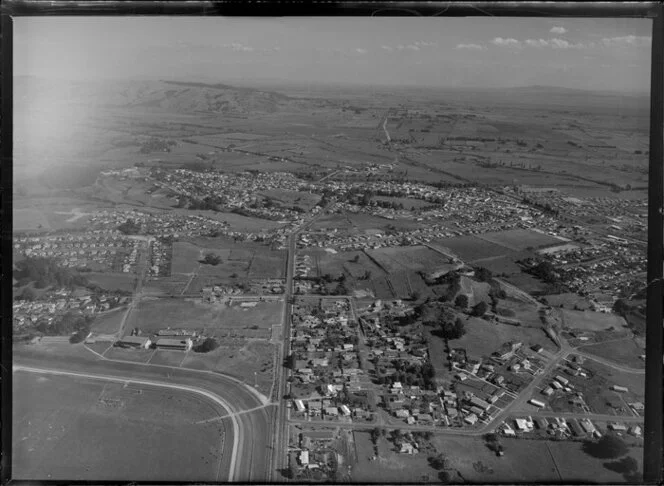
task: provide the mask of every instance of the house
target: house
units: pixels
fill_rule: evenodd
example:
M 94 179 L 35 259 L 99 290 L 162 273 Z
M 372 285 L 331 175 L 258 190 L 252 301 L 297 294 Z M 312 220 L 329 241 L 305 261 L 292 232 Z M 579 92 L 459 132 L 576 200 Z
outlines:
M 404 409 L 399 409 L 394 412 L 396 417 L 401 418 L 406 418 L 410 416 L 410 412 L 408 410 Z
M 469 401 L 472 405 L 478 407 L 483 410 L 485 410 L 489 408 L 490 404 L 486 401 L 479 398 L 475 396 L 472 396 Z
M 309 452 L 308 450 L 304 450 L 300 452 L 299 458 L 301 465 L 305 466 L 309 464 Z
M 157 349 L 179 350 L 184 351 L 188 351 L 192 348 L 193 344 L 191 338 L 181 339 L 161 338 L 156 341 L 156 345 Z
M 568 426 L 573 434 L 573 435 L 578 436 L 586 435 L 585 434 L 585 432 L 576 419 L 572 418 L 567 421 Z
M 418 452 L 416 448 L 409 442 L 403 442 L 399 451 L 401 453 L 409 454 L 413 454 Z
M 544 389 L 540 392 L 546 396 L 550 396 L 553 392 L 553 389 L 550 387 L 548 387 Z
M 628 388 L 627 388 L 623 386 L 616 385 L 612 385 L 611 388 L 611 390 L 622 393 L 624 393 L 628 392 Z
M 152 343 L 148 337 L 134 336 L 127 336 L 116 342 L 116 345 L 120 347 L 148 349 Z
M 640 426 L 638 425 L 634 425 L 629 429 L 628 433 L 636 437 L 641 437 L 642 435 L 642 430 Z
M 545 408 L 545 403 L 535 399 L 531 399 L 530 398 L 529 403 L 539 408 Z
M 305 411 L 305 407 L 303 401 L 299 399 L 294 401 L 297 409 L 297 411 L 301 413 Z
M 472 413 L 468 415 L 464 418 L 464 420 L 465 422 L 471 425 L 474 425 L 479 420 L 477 416 L 473 413 Z
M 528 432 L 532 431 L 533 426 L 532 425 L 528 420 L 522 418 L 519 418 L 515 419 L 516 429 L 523 432 Z
M 337 408 L 335 407 L 327 407 L 323 410 L 325 411 L 325 415 L 336 417 L 339 415 L 339 412 Z

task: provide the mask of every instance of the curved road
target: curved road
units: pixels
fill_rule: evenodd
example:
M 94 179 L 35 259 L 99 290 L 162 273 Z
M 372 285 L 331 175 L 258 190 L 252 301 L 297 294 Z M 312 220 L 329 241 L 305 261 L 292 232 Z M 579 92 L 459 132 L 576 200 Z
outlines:
M 51 354 L 36 354 L 20 347 L 14 347 L 14 366 L 21 368 L 32 368 L 65 374 L 74 374 L 95 376 L 116 381 L 150 384 L 156 386 L 169 386 L 176 389 L 203 394 L 217 403 L 221 404 L 229 411 L 228 418 L 237 423 L 237 433 L 234 432 L 233 449 L 238 449 L 234 456 L 230 450 L 230 457 L 234 464 L 230 471 L 234 481 L 245 482 L 264 482 L 269 480 L 270 443 L 273 417 L 271 404 L 266 405 L 242 385 L 222 375 L 209 374 L 180 368 L 144 366 L 134 363 L 114 361 L 76 356 Z M 226 444 L 224 453 L 229 454 L 230 444 Z

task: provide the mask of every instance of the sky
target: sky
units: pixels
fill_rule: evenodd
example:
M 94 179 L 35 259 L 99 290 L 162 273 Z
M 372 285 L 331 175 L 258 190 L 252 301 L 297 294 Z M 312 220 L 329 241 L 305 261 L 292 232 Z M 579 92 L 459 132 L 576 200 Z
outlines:
M 513 18 L 493 17 L 453 18 L 374 17 L 291 18 L 227 17 L 16 17 L 14 21 L 14 74 L 71 80 L 127 79 L 174 79 L 205 82 L 294 81 L 307 83 L 428 86 L 451 87 L 513 87 L 539 85 L 581 89 L 648 93 L 650 81 L 650 49 L 651 21 L 646 19 Z

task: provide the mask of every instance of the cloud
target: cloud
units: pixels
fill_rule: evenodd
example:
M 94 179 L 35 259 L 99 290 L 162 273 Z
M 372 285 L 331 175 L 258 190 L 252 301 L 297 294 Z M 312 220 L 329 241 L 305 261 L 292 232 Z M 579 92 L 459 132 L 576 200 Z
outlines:
M 491 41 L 493 45 L 502 46 L 510 46 L 517 47 L 521 45 L 521 42 L 517 40 L 512 38 L 508 38 L 496 37 Z
M 541 48 L 566 49 L 582 49 L 587 48 L 592 46 L 590 44 L 576 43 L 572 43 L 564 39 L 556 38 L 546 40 L 544 39 L 526 39 L 525 44 L 530 47 Z
M 551 34 L 552 33 L 557 34 L 565 34 L 567 31 L 568 30 L 561 26 L 555 26 L 550 29 Z
M 252 52 L 256 49 L 255 48 L 241 44 L 241 43 L 234 42 L 230 44 L 224 44 L 224 48 L 229 48 L 237 52 Z
M 609 47 L 645 47 L 651 45 L 651 38 L 648 36 L 644 36 L 626 35 L 628 36 L 623 36 L 608 38 L 603 38 L 601 42 L 604 46 Z
M 360 48 L 356 48 L 355 51 L 356 53 L 361 54 L 366 54 L 368 51 L 366 49 Z
M 458 44 L 456 47 L 456 49 L 481 50 L 485 49 L 484 48 L 484 46 L 477 44 L 472 43 L 466 44 L 461 43 L 463 44 Z
M 402 44 L 399 44 L 395 46 L 383 45 L 382 44 L 381 48 L 388 52 L 408 50 L 418 51 L 426 48 L 430 48 L 435 47 L 438 45 L 436 42 L 422 41 L 415 41 L 406 45 Z

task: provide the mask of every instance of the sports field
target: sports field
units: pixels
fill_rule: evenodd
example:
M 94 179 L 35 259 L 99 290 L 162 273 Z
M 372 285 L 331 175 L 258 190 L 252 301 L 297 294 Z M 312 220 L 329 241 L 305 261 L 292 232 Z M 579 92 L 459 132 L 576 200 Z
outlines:
M 215 404 L 193 394 L 151 387 L 106 382 L 75 377 L 47 375 L 18 371 L 13 374 L 13 478 L 27 480 L 183 481 L 226 481 L 228 472 L 219 469 L 224 457 L 225 422 L 218 421 L 202 424 L 197 422 L 225 414 Z
M 511 250 L 520 251 L 531 248 L 534 249 L 546 246 L 564 243 L 564 240 L 542 233 L 526 229 L 514 229 L 505 231 L 482 233 L 478 238 L 503 246 Z

